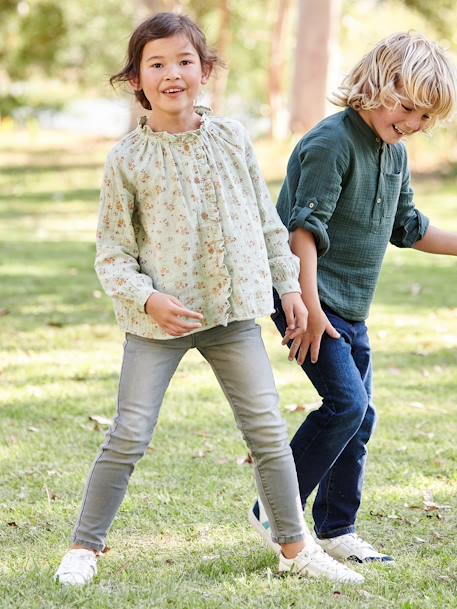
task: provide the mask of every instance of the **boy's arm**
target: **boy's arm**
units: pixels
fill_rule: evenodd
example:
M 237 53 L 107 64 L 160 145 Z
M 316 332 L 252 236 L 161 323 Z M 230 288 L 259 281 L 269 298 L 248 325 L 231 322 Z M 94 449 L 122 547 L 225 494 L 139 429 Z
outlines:
M 428 253 L 450 255 L 457 256 L 457 234 L 451 233 L 438 228 L 430 224 L 423 238 L 416 242 L 413 246 L 414 249 Z
M 320 303 L 317 285 L 317 252 L 315 238 L 311 232 L 298 228 L 290 234 L 290 243 L 292 251 L 300 258 L 301 263 L 299 280 L 302 291 L 302 298 L 308 310 L 308 322 L 305 334 L 301 342 L 297 362 L 302 365 L 309 350 L 312 363 L 317 363 L 322 335 L 326 332 L 333 338 L 338 339 L 340 335 L 331 324 L 322 309 Z

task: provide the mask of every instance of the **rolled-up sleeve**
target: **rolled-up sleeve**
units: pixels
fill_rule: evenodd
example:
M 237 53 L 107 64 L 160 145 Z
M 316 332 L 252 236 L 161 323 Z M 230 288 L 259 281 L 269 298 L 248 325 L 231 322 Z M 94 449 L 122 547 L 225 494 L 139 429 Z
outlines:
M 100 197 L 100 207 L 96 238 L 96 251 L 95 268 L 100 282 L 106 293 L 111 297 L 132 301 L 136 304 L 139 311 L 144 312 L 144 306 L 148 298 L 154 291 L 151 278 L 141 272 L 138 260 L 139 251 L 132 222 L 132 215 L 134 211 L 134 193 L 120 167 L 118 162 L 109 156 L 106 162 Z
M 248 169 L 255 194 L 264 237 L 273 285 L 281 297 L 284 293 L 295 292 L 301 293 L 299 281 L 299 259 L 291 252 L 288 240 L 289 235 L 281 220 L 273 203 L 266 183 L 262 175 L 249 137 L 245 133 L 245 152 Z
M 309 146 L 304 146 L 300 152 L 300 176 L 294 196 L 288 228 L 291 233 L 299 227 L 314 234 L 318 255 L 322 256 L 329 250 L 330 243 L 327 231 L 327 225 L 334 211 L 341 192 L 345 165 L 344 159 L 339 151 L 320 145 L 313 144 Z
M 402 248 L 409 248 L 424 237 L 428 229 L 430 222 L 426 216 L 416 208 L 413 201 L 414 197 L 414 193 L 410 185 L 410 174 L 408 168 L 405 168 L 401 191 L 390 240 L 393 245 Z

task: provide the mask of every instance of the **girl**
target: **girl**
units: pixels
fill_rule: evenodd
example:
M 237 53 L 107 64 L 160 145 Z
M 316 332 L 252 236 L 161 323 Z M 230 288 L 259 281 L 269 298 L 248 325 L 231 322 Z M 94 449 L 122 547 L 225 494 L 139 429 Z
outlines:
M 130 475 L 149 445 L 167 385 L 186 351 L 195 346 L 210 363 L 230 403 L 238 425 L 254 457 L 257 486 L 271 523 L 273 537 L 281 547 L 280 570 L 323 576 L 339 581 L 360 582 L 363 578 L 327 556 L 312 542 L 304 544 L 305 527 L 299 504 L 298 486 L 285 425 L 278 412 L 278 399 L 270 367 L 255 318 L 272 312 L 271 279 L 280 297 L 287 316 L 288 336 L 294 347 L 299 344 L 306 325 L 306 311 L 300 296 L 297 259 L 289 250 L 287 232 L 279 220 L 262 179 L 250 143 L 242 127 L 236 121 L 210 118 L 205 111 L 194 106 L 201 85 L 206 83 L 218 58 L 208 50 L 203 32 L 187 17 L 163 12 L 141 24 L 130 38 L 127 65 L 111 81 L 129 81 L 142 105 L 152 113 L 109 154 L 102 188 L 95 269 L 106 292 L 112 297 L 118 322 L 127 335 L 120 382 L 117 414 L 89 477 L 71 549 L 64 557 L 55 578 L 63 584 L 82 585 L 90 582 L 96 572 L 97 555 L 105 548 L 106 535 L 124 497 Z

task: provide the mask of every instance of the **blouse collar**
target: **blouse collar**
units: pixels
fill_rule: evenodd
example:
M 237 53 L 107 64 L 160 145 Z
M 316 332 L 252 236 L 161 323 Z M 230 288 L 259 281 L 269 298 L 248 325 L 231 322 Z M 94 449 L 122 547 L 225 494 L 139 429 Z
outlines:
M 207 130 L 210 122 L 209 114 L 211 113 L 211 109 L 204 106 L 195 106 L 194 111 L 201 116 L 201 121 L 200 125 L 197 129 L 189 131 L 177 133 L 170 133 L 166 131 L 153 131 L 147 123 L 148 118 L 145 116 L 140 117 L 137 122 L 138 124 L 137 130 L 142 134 L 147 137 L 155 139 L 159 141 L 178 142 L 188 141 L 194 139 Z

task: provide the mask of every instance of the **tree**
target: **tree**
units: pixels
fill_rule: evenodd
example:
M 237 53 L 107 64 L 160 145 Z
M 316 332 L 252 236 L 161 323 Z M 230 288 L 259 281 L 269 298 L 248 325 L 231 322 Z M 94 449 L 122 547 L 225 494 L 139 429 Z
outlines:
M 286 55 L 287 25 L 288 16 L 291 4 L 291 0 L 278 0 L 276 18 L 273 24 L 271 36 L 271 44 L 269 74 L 269 97 L 271 124 L 271 134 L 274 139 L 280 139 L 287 134 L 287 112 L 284 87 L 284 72 Z
M 335 43 L 337 36 L 337 26 L 339 10 L 339 0 L 299 0 L 299 7 L 297 37 L 292 93 L 291 114 L 290 128 L 293 133 L 302 133 L 307 131 L 325 116 L 327 88 L 331 66 L 332 47 Z
M 230 0 L 221 0 L 220 5 L 220 22 L 218 38 L 216 45 L 219 57 L 227 59 L 228 58 L 231 41 L 231 11 Z M 219 71 L 214 75 L 212 91 L 212 105 L 215 114 L 221 114 L 223 109 L 223 103 L 228 81 L 228 69 Z

